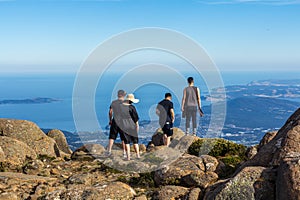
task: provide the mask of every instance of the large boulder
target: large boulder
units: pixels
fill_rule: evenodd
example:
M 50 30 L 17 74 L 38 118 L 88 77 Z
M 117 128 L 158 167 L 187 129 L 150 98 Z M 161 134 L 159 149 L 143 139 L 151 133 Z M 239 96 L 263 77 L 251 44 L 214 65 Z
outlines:
M 183 136 L 178 139 L 173 139 L 170 145 L 170 147 L 175 149 L 176 150 L 182 152 L 180 153 L 185 153 L 189 150 L 188 149 L 193 143 L 194 142 L 199 139 L 198 137 L 191 135 L 185 135 Z
M 214 157 L 218 159 L 219 163 L 218 167 L 217 172 L 220 178 L 227 178 L 231 176 L 235 172 L 236 168 L 240 166 L 240 164 L 246 160 L 246 150 L 247 150 L 246 146 L 229 141 L 224 139 L 218 138 L 196 138 L 196 140 L 190 145 L 188 149 L 188 153 L 192 155 L 199 156 L 207 154 Z
M 169 186 L 165 186 L 161 187 L 159 191 L 155 194 L 153 199 L 161 200 L 174 199 L 186 199 L 187 195 L 188 197 L 189 189 L 184 187 L 178 186 L 173 186 L 167 185 Z
M 157 129 L 157 130 L 152 137 L 151 142 L 154 146 L 159 146 L 164 145 L 163 139 L 164 135 L 162 129 L 161 128 Z M 171 141 L 174 142 L 179 141 L 185 134 L 181 129 L 174 127 L 173 130 L 173 134 L 171 138 Z
M 5 154 L 1 146 L 0 147 L 0 162 L 3 162 L 5 159 Z
M 275 163 L 273 164 L 278 164 L 285 159 L 292 158 L 299 156 L 300 152 L 300 119 L 299 121 L 299 125 L 296 126 L 289 130 L 283 138 L 281 143 L 281 147 L 278 152 L 278 156 L 274 157 L 273 161 Z
M 158 185 L 185 185 L 190 187 L 197 186 L 195 187 L 205 188 L 209 185 L 213 183 L 218 180 L 218 175 L 214 171 L 218 165 L 218 161 L 214 158 L 210 156 L 206 156 L 203 158 L 190 155 L 186 154 L 181 157 L 174 162 L 167 166 L 156 171 L 154 177 L 155 183 Z
M 1 193 L 0 196 L 0 200 L 19 200 L 20 199 L 17 194 L 10 192 L 11 193 L 3 192 L 5 193 Z
M 105 148 L 102 145 L 98 144 L 86 144 L 84 145 L 73 152 L 72 157 L 71 155 L 72 160 L 87 161 L 91 161 L 95 159 L 99 156 L 103 154 L 105 152 Z
M 300 125 L 297 125 L 287 133 L 282 142 L 282 147 L 280 150 L 279 155 L 276 162 L 280 162 L 280 165 L 278 169 L 277 186 L 277 199 L 292 199 L 299 200 L 300 198 L 300 141 Z
M 72 154 L 72 150 L 69 147 L 65 136 L 63 132 L 59 130 L 55 129 L 50 131 L 46 134 L 51 138 L 53 138 L 58 146 L 59 150 L 60 150 L 65 153 L 68 154 Z
M 188 196 L 188 200 L 197 200 L 201 198 L 202 192 L 200 188 L 193 188 L 190 192 Z
M 26 161 L 28 159 L 36 159 L 37 157 L 36 153 L 29 147 L 24 143 L 15 139 L 9 137 L 1 136 L 0 137 L 0 147 L 2 151 L 4 157 L 3 162 L 2 160 L 4 166 L 8 168 L 13 170 L 16 169 L 20 169 Z
M 283 200 L 287 199 L 300 200 L 300 155 L 299 153 L 298 157 L 287 159 L 281 163 L 281 164 L 278 169 L 278 172 L 276 184 L 276 194 L 277 200 Z
M 291 152 L 299 152 L 299 143 L 293 141 L 299 141 L 299 135 L 290 133 L 296 126 L 300 125 L 300 107 L 287 121 L 283 127 L 278 131 L 276 135 L 266 136 L 272 138 L 270 141 L 265 144 L 260 146 L 258 153 L 250 160 L 244 163 L 241 169 L 247 166 L 258 166 L 271 167 L 275 166 L 275 167 L 279 166 L 283 158 Z M 295 128 L 294 132 L 299 132 Z M 294 139 L 292 135 L 296 137 Z
M 4 119 L 0 119 L 0 136 L 6 136 L 20 141 L 26 144 L 32 149 L 36 152 L 37 155 L 44 155 L 50 157 L 56 157 L 60 156 L 59 150 L 55 142 L 52 138 L 47 137 L 44 133 L 35 123 L 24 120 L 16 120 Z
M 275 137 L 278 132 L 277 131 L 273 131 L 271 132 L 267 132 L 261 140 L 257 148 L 258 150 L 268 143 Z
M 234 173 L 233 177 L 225 181 L 220 181 L 208 188 L 205 195 L 204 199 L 276 199 L 280 200 L 289 199 L 293 199 L 300 200 L 300 152 L 300 107 L 296 112 L 292 114 L 283 127 L 277 132 L 270 132 L 265 135 L 258 146 L 258 152 L 251 158 L 247 161 Z
M 11 199 L 15 199 L 16 195 L 18 198 L 16 199 L 33 199 L 29 197 L 35 191 L 37 187 L 46 184 L 44 185 L 52 186 L 57 183 L 57 179 L 55 178 L 51 178 L 32 175 L 27 175 L 20 173 L 4 172 L 0 172 L 0 194 L 3 190 L 7 194 L 2 197 L 6 200 L 10 199 L 8 197 L 11 197 Z M 8 198 L 5 199 L 4 197 Z
M 194 188 L 192 189 L 180 186 L 166 185 L 168 186 L 162 186 L 159 190 L 155 192 L 152 198 L 153 199 L 157 200 L 176 199 L 196 200 L 197 200 L 201 198 L 201 189 L 199 188 Z
M 92 187 L 83 185 L 77 185 L 68 189 L 55 190 L 55 191 L 47 194 L 41 198 L 39 199 L 44 200 L 60 199 L 69 200 L 83 200 L 81 199 L 90 200 L 96 200 L 117 199 L 132 200 L 133 198 L 136 194 L 134 190 L 128 185 L 121 182 L 114 182 L 107 185 L 96 186 Z
M 235 176 L 232 178 L 226 181 L 217 182 L 216 184 L 207 189 L 206 194 L 205 192 L 204 200 L 227 199 L 235 200 L 246 199 L 274 199 L 275 190 L 274 179 L 274 173 L 271 171 L 263 167 L 246 167 Z

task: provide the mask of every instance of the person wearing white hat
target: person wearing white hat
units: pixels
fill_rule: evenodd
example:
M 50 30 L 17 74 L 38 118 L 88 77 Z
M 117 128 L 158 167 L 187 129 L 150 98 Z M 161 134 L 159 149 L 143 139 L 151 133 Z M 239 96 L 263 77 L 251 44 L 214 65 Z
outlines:
M 138 160 L 140 157 L 138 142 L 138 137 L 139 125 L 138 123 L 139 117 L 135 107 L 131 104 L 133 103 L 137 103 L 140 101 L 139 100 L 135 98 L 133 94 L 128 94 L 124 101 L 121 105 L 120 109 L 121 117 L 121 122 L 119 127 L 124 134 L 124 143 L 126 144 L 126 148 L 127 160 L 131 160 L 130 151 L 130 144 L 132 141 Z

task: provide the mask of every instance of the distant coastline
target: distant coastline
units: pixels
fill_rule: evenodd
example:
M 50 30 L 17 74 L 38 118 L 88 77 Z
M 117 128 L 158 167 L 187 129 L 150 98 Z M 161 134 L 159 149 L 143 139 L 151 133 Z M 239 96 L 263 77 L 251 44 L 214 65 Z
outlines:
M 51 98 L 43 98 L 37 97 L 39 98 L 25 99 L 17 99 L 19 100 L 14 99 L 0 100 L 0 105 L 5 104 L 40 104 L 51 103 L 59 101 L 62 101 L 57 99 Z

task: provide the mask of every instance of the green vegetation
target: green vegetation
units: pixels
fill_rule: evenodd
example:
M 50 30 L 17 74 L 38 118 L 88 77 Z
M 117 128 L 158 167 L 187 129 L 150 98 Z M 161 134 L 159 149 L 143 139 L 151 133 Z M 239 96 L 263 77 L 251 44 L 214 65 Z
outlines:
M 154 176 L 154 172 L 151 172 L 147 173 L 142 173 L 138 174 L 138 176 L 131 177 L 125 176 L 120 176 L 118 177 L 118 181 L 120 181 L 130 185 L 132 187 L 137 188 L 135 187 L 141 188 L 145 188 L 145 189 L 149 188 L 153 188 L 155 187 Z
M 217 159 L 225 164 L 226 165 L 220 169 L 219 174 L 218 174 L 220 178 L 224 178 L 228 177 L 233 174 L 237 167 L 243 162 L 247 160 L 246 153 L 247 147 L 243 145 L 239 144 L 226 140 L 217 138 L 218 139 L 199 139 L 192 144 L 188 149 L 188 153 L 192 155 L 198 156 L 202 154 L 207 154 L 211 156 L 216 157 Z
M 226 156 L 232 155 L 236 155 L 242 158 L 242 159 L 246 159 L 246 146 L 232 142 L 227 140 L 221 139 L 217 138 L 219 139 L 199 139 L 192 144 L 188 149 L 188 153 L 192 155 L 199 156 L 200 153 L 212 147 L 209 152 L 208 155 L 216 157 L 216 158 Z

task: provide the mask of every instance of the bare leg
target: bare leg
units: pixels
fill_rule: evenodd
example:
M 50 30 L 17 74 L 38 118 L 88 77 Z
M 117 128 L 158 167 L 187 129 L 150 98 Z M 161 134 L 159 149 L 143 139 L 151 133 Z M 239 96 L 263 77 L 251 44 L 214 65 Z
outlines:
M 109 139 L 109 142 L 107 151 L 110 152 L 111 152 L 114 141 L 113 139 Z
M 166 140 L 166 146 L 168 147 L 170 144 L 170 138 L 172 137 L 167 137 Z
M 124 141 L 122 141 L 123 154 L 126 154 L 126 145 Z
M 164 145 L 167 145 L 167 136 L 168 135 L 164 134 L 163 139 Z
M 127 160 L 130 160 L 130 144 L 126 144 L 126 148 Z
M 132 145 L 134 146 L 134 149 L 136 153 L 138 159 L 139 157 L 140 159 L 139 145 L 137 144 Z

